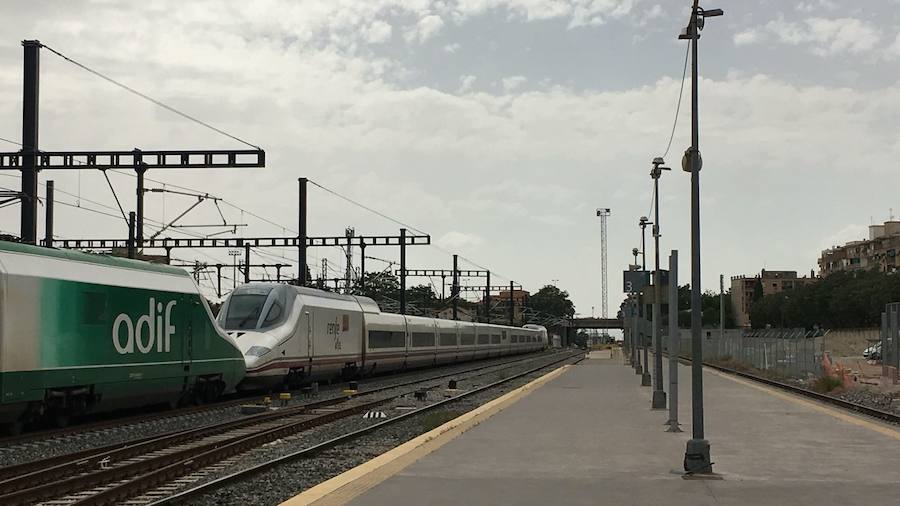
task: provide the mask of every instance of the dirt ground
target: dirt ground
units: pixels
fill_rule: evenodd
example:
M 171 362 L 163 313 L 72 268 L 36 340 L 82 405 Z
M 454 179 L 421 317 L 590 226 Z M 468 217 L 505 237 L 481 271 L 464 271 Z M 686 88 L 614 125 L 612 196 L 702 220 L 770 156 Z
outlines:
M 832 332 L 825 336 L 825 351 L 829 353 L 834 357 L 857 357 L 861 359 L 863 351 L 874 343 L 868 341 L 863 333 L 854 333 L 850 334 L 839 332 Z

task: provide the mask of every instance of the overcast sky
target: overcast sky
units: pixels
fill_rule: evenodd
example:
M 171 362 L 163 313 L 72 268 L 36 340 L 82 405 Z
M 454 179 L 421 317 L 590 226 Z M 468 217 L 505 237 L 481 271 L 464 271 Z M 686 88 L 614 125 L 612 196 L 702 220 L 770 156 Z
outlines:
M 36 39 L 91 67 L 266 149 L 267 169 L 150 172 L 149 177 L 210 193 L 279 225 L 273 225 L 223 204 L 227 220 L 250 225 L 238 232 L 255 235 L 296 234 L 296 178 L 304 176 L 431 234 L 437 246 L 409 249 L 409 268 L 449 268 L 453 251 L 494 270 L 496 283 L 513 279 L 533 291 L 554 280 L 571 293 L 580 313 L 600 312 L 600 223 L 595 208 L 609 207 L 610 312 L 614 314 L 621 299 L 621 275 L 640 240 L 638 218 L 650 211 L 650 160 L 664 153 L 675 114 L 686 45 L 676 37 L 688 19 L 689 0 L 452 0 L 142 1 L 3 1 L 0 54 L 0 137 L 21 141 L 22 39 Z M 900 107 L 900 0 L 713 1 L 704 7 L 725 9 L 726 17 L 710 19 L 701 39 L 701 106 L 703 289 L 718 288 L 718 275 L 751 275 L 763 268 L 810 271 L 822 248 L 866 235 L 866 226 L 899 212 L 900 140 L 896 128 Z M 40 146 L 43 150 L 241 148 L 239 144 L 133 96 L 43 50 L 42 59 Z M 347 225 L 364 234 L 394 234 L 400 226 L 312 187 L 310 194 L 310 235 L 340 235 Z M 682 251 L 682 282 L 689 276 L 689 175 L 677 169 L 661 179 L 662 249 Z M 54 178 L 65 202 L 116 214 L 115 201 L 101 174 L 91 171 L 80 175 L 43 172 L 40 180 Z M 65 238 L 127 235 L 122 219 L 59 206 L 56 233 Z M 148 218 L 169 220 L 192 203 L 192 197 L 149 195 Z M 675 169 L 689 140 L 689 98 L 686 94 L 673 146 L 666 159 Z M 110 175 L 127 212 L 134 207 L 133 177 Z M 205 201 L 184 222 L 198 224 L 219 220 L 215 207 Z M 324 256 L 340 270 L 341 253 L 331 248 L 311 251 L 314 276 Z M 0 229 L 18 234 L 18 207 L 0 209 Z M 228 259 L 226 251 L 176 251 L 184 260 Z M 296 261 L 293 251 L 272 250 L 269 260 Z M 396 250 L 369 248 L 370 256 L 397 259 Z M 0 187 L 19 188 L 18 176 L 8 172 Z

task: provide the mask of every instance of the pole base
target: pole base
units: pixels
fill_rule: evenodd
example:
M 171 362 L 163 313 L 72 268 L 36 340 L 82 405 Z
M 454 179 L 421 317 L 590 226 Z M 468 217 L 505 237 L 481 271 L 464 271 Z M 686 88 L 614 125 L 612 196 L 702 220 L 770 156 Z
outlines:
M 653 390 L 652 396 L 651 409 L 665 409 L 667 405 L 666 397 L 666 392 L 661 390 Z
M 642 375 L 643 373 L 643 369 L 641 364 L 639 363 L 638 363 L 634 365 L 635 373 L 637 375 Z
M 651 386 L 652 381 L 650 373 L 646 372 L 645 371 L 642 375 L 641 382 L 641 386 L 645 386 L 647 387 Z
M 668 423 L 669 427 L 666 431 L 666 432 L 673 433 L 680 433 L 684 430 L 680 429 L 680 424 L 671 421 Z
M 686 473 L 691 475 L 698 474 L 713 474 L 710 453 L 710 445 L 707 440 L 699 439 L 692 439 L 687 442 L 684 460 L 684 469 Z

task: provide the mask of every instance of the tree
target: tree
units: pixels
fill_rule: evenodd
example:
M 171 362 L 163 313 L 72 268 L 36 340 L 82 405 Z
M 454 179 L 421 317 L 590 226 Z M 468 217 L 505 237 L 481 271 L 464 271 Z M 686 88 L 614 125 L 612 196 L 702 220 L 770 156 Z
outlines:
M 717 292 L 708 291 L 701 294 L 701 316 L 702 326 L 707 327 L 718 327 L 720 318 L 720 297 Z M 689 328 L 691 324 L 691 289 L 689 284 L 679 287 L 678 314 L 679 326 L 683 328 Z M 726 328 L 733 328 L 735 324 L 732 304 L 729 290 L 724 297 L 724 323 Z
M 562 318 L 572 318 L 575 313 L 574 303 L 569 299 L 568 292 L 561 290 L 557 287 L 552 285 L 546 285 L 528 299 L 528 307 L 539 312 L 553 317 Z
M 900 274 L 874 271 L 838 272 L 816 282 L 760 298 L 752 304 L 750 313 L 751 323 L 754 328 L 763 328 L 767 326 L 810 329 L 817 326 L 828 328 L 874 327 L 880 326 L 880 315 L 887 303 L 900 301 Z
M 399 300 L 399 282 L 396 276 L 387 272 L 367 272 L 364 277 L 365 283 L 365 288 L 360 288 L 358 284 L 353 290 L 353 294 L 369 297 L 375 300 L 391 299 L 394 300 Z
M 442 304 L 442 302 L 434 292 L 431 286 L 422 284 L 424 285 L 414 286 L 407 289 L 407 293 L 406 297 L 407 303 L 421 310 L 439 310 Z

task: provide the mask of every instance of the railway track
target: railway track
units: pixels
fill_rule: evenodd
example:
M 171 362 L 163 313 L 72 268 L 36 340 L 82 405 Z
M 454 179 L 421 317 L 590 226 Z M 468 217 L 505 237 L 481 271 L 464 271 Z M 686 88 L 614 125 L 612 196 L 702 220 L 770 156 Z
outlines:
M 900 415 L 857 403 L 838 398 L 830 395 L 817 392 L 801 387 L 742 371 L 703 361 L 703 366 L 728 374 L 740 377 L 770 386 L 804 397 L 810 398 L 820 402 L 840 407 L 844 409 L 869 416 L 891 423 L 900 425 Z M 684 365 L 690 365 L 692 360 L 680 355 L 678 361 Z
M 60 442 L 68 443 L 81 438 L 88 439 L 95 435 L 101 438 L 111 430 L 120 434 L 128 432 L 139 432 L 142 427 L 162 425 L 166 422 L 184 419 L 191 425 L 204 422 L 193 419 L 214 418 L 230 418 L 239 406 L 259 397 L 263 391 L 214 403 L 122 417 L 117 417 L 60 428 L 30 432 L 14 436 L 0 437 L 0 453 L 15 452 L 20 449 L 39 454 L 43 448 L 52 453 Z M 425 370 L 370 377 L 360 380 L 360 384 L 403 384 L 404 378 L 420 376 Z M 460 363 L 442 367 L 437 371 L 446 371 L 445 376 L 455 374 L 460 370 L 471 370 Z M 18 474 L 22 471 L 13 469 L 18 463 L 13 463 L 0 468 L 0 481 L 11 474 Z M 507 360 L 486 359 L 473 363 L 486 367 L 511 361 Z M 322 387 L 320 394 L 339 393 L 340 388 L 335 386 Z M 516 360 L 526 360 L 535 354 L 528 354 L 512 357 Z M 163 433 L 154 427 L 146 439 L 153 434 Z M 292 395 L 300 395 L 296 390 Z
M 483 393 L 542 370 L 564 362 L 577 363 L 584 360 L 584 352 L 567 353 L 563 356 L 499 380 L 458 394 L 382 421 L 361 429 L 352 431 L 316 444 L 301 449 L 201 484 L 180 492 L 176 492 L 180 485 L 173 484 L 160 487 L 153 491 L 125 504 L 136 506 L 141 505 L 157 506 L 177 504 L 189 504 L 199 497 L 235 483 L 250 479 L 257 475 L 278 466 L 282 466 L 301 459 L 313 459 L 322 452 L 335 447 L 353 442 L 380 429 L 403 422 L 437 409 L 442 408 L 469 397 Z M 208 472 L 203 471 L 184 479 L 185 483 L 198 481 L 207 476 Z M 227 461 L 216 467 L 221 470 L 234 461 Z
M 800 396 L 814 399 L 818 401 L 836 406 L 895 424 L 900 424 L 900 415 L 856 403 L 775 380 L 710 363 L 704 362 L 704 366 L 726 373 L 778 388 Z M 690 361 L 682 360 L 689 365 Z
M 468 374 L 481 375 L 514 367 L 520 362 L 558 360 L 558 356 L 541 355 L 522 358 L 419 379 L 360 392 L 355 395 L 345 395 L 266 412 L 239 419 L 142 439 L 0 469 L 0 504 L 112 504 L 216 463 L 253 448 L 311 428 L 372 409 L 392 400 L 425 388 L 435 388 L 439 381 L 448 377 Z

